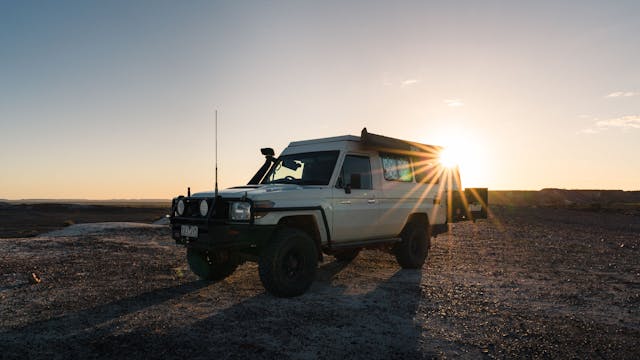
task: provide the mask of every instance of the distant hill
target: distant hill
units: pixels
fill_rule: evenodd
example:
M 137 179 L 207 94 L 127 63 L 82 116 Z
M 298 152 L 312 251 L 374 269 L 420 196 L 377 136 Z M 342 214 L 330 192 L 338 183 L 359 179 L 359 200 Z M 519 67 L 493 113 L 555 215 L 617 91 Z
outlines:
M 21 199 L 19 200 L 0 200 L 0 205 L 33 204 L 65 204 L 88 205 L 98 205 L 121 206 L 133 206 L 137 207 L 144 206 L 150 206 L 154 207 L 159 206 L 165 207 L 171 204 L 171 199 L 121 199 L 99 200 L 75 199 Z
M 606 190 L 574 190 L 547 188 L 539 191 L 519 190 L 489 190 L 489 205 L 513 206 L 522 207 L 545 207 L 568 208 L 586 210 L 599 210 L 603 209 L 628 210 L 640 214 L 640 191 Z M 30 199 L 12 200 L 0 199 L 0 206 L 8 206 L 18 204 L 65 204 L 122 206 L 143 207 L 147 206 L 156 207 L 170 207 L 171 199 L 122 199 L 100 200 L 72 199 Z
M 493 205 L 552 207 L 569 208 L 589 210 L 611 209 L 620 210 L 627 210 L 640 211 L 640 191 L 604 190 L 571 190 L 550 188 L 537 191 L 489 191 L 489 204 Z

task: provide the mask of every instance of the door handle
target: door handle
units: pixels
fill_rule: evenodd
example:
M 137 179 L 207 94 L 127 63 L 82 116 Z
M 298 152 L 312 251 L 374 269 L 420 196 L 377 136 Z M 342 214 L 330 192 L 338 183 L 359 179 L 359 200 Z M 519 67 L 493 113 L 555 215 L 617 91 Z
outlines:
M 376 199 L 370 199 L 366 201 L 368 202 L 367 203 L 371 204 L 375 204 L 376 203 Z
M 345 201 L 340 201 L 340 204 L 350 205 L 351 203 L 351 201 L 349 200 L 343 200 Z

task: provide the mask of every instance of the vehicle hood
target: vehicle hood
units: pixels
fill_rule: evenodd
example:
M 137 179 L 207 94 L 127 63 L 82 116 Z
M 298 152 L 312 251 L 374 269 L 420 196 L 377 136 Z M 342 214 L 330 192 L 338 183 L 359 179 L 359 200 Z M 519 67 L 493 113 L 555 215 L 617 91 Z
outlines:
M 311 189 L 320 189 L 324 186 L 310 185 L 280 184 L 267 184 L 265 185 L 250 185 L 234 187 L 221 190 L 217 194 L 223 198 L 240 198 L 244 196 L 254 200 L 279 198 L 293 192 Z M 213 191 L 193 193 L 191 197 L 215 197 L 215 192 Z

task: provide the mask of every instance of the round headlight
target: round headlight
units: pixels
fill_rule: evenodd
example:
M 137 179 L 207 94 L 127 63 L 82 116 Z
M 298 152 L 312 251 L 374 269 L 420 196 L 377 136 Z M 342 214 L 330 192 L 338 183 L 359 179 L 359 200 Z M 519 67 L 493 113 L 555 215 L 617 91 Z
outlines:
M 184 213 L 185 208 L 185 204 L 183 200 L 181 199 L 177 202 L 176 210 L 179 216 L 182 216 Z
M 202 200 L 200 201 L 200 205 L 199 207 L 201 216 L 206 216 L 208 213 L 208 203 L 206 200 Z
M 230 219 L 237 221 L 243 221 L 250 220 L 251 212 L 251 204 L 247 202 L 232 202 L 230 206 Z

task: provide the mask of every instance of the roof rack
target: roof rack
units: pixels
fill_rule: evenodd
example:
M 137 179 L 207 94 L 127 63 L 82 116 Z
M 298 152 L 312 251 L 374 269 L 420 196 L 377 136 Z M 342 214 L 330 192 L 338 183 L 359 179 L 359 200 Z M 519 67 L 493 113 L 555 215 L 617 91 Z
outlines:
M 437 157 L 442 150 L 441 146 L 430 145 L 404 140 L 388 137 L 386 136 L 369 133 L 365 127 L 361 132 L 360 141 L 363 145 L 383 151 L 391 153 L 399 153 L 413 156 L 424 157 Z

